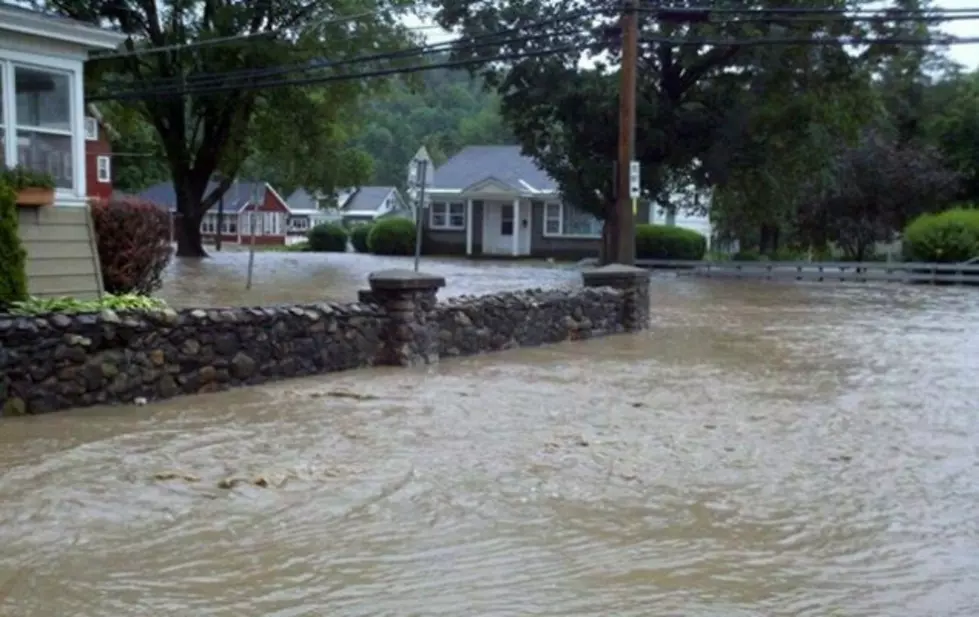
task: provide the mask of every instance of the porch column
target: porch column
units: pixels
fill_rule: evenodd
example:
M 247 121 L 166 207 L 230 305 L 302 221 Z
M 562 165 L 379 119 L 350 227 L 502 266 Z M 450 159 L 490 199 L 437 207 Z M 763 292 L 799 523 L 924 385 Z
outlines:
M 520 245 L 519 241 L 520 235 L 520 197 L 514 199 L 513 204 L 513 223 L 512 246 L 512 256 L 519 256 L 519 249 Z
M 473 250 L 473 200 L 469 198 L 466 202 L 466 255 L 471 257 Z

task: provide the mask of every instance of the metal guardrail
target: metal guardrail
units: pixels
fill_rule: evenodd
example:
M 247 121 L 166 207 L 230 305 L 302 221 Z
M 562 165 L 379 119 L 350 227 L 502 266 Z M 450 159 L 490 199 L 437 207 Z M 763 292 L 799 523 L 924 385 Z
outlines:
M 642 268 L 674 271 L 677 275 L 696 276 L 711 278 L 740 278 L 747 279 L 846 282 L 890 282 L 979 285 L 979 263 L 869 262 L 723 262 L 640 259 L 635 263 Z

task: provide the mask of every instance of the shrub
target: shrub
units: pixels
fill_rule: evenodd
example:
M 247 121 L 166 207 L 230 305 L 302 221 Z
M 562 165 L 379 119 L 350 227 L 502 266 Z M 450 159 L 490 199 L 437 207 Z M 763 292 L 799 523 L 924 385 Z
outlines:
M 20 315 L 39 315 L 55 313 L 83 313 L 98 312 L 105 309 L 118 310 L 142 310 L 147 311 L 167 309 L 167 304 L 162 300 L 136 294 L 115 295 L 107 293 L 101 300 L 86 301 L 78 300 L 70 297 L 52 298 L 33 298 L 13 303 L 10 313 Z
M 158 289 L 162 283 L 162 275 L 172 256 L 172 249 L 170 241 L 170 213 L 154 203 L 132 198 L 93 202 L 91 209 L 105 290 L 112 294 L 127 294 L 132 293 L 148 295 Z
M 373 226 L 373 224 L 358 224 L 350 231 L 350 237 L 351 243 L 356 251 L 360 253 L 365 253 L 369 252 L 368 241 L 368 237 Z
M 16 191 L 27 188 L 32 188 L 53 189 L 55 186 L 54 178 L 49 174 L 37 171 L 21 166 L 10 168 L 5 168 L 0 165 L 0 183 L 6 183 Z
M 903 250 L 905 257 L 911 261 L 950 263 L 966 261 L 979 255 L 979 210 L 972 208 L 959 208 L 936 214 L 926 214 L 918 217 L 905 228 L 903 236 Z
M 345 252 L 347 247 L 348 232 L 341 225 L 333 223 L 322 223 L 313 227 L 307 234 L 308 246 L 308 251 L 321 252 Z
M 707 249 L 707 241 L 703 235 L 691 230 L 679 227 L 649 224 L 641 224 L 636 226 L 636 254 L 637 258 L 656 259 L 699 260 L 703 258 Z
M 390 218 L 381 220 L 374 224 L 369 232 L 367 244 L 371 253 L 382 255 L 414 255 L 416 239 L 416 225 L 412 220 L 404 218 Z
M 24 300 L 27 296 L 26 255 L 21 242 L 18 229 L 19 225 L 15 189 L 0 179 L 0 307 Z

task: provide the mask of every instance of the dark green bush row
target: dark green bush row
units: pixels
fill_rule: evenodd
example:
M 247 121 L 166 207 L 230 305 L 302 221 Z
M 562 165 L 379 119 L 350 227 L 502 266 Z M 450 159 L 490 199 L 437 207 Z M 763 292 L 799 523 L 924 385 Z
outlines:
M 345 252 L 347 247 L 348 234 L 345 228 L 339 224 L 331 223 L 322 223 L 313 227 L 307 234 L 308 246 L 308 251 L 319 252 Z
M 648 224 L 638 224 L 636 228 L 636 257 L 647 259 L 702 260 L 707 250 L 707 240 L 703 235 L 692 230 L 671 226 Z
M 416 236 L 416 226 L 412 220 L 403 218 L 387 218 L 378 221 L 372 225 L 367 237 L 367 246 L 370 252 L 379 255 L 414 255 Z
M 353 227 L 350 232 L 350 241 L 355 250 L 360 253 L 369 253 L 368 238 L 373 225 L 369 223 L 359 224 Z
M 905 229 L 903 235 L 903 250 L 905 258 L 910 261 L 949 263 L 963 262 L 979 255 L 979 210 L 971 207 L 963 207 L 936 214 L 925 214 L 912 221 Z
M 24 301 L 27 297 L 26 255 L 21 242 L 18 229 L 19 225 L 18 214 L 16 203 L 16 190 L 5 181 L 0 181 L 0 309 L 16 302 Z

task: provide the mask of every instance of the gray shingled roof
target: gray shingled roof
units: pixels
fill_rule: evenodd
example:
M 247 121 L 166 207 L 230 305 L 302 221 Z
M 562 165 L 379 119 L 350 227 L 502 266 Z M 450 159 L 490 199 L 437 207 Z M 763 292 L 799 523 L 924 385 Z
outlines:
M 240 181 L 231 185 L 225 194 L 224 212 L 238 212 L 247 205 L 256 188 L 260 190 L 264 188 L 265 184 L 261 182 Z M 173 183 L 165 182 L 150 187 L 137 195 L 143 199 L 166 207 L 171 211 L 176 211 L 176 198 Z M 205 197 L 218 187 L 218 182 L 210 181 L 205 192 Z M 212 208 L 218 208 L 216 203 Z
M 347 202 L 341 207 L 341 212 L 352 211 L 376 211 L 380 209 L 388 195 L 393 191 L 395 187 L 389 186 L 364 186 L 359 188 Z
M 290 209 L 301 210 L 318 210 L 318 202 L 305 188 L 298 188 L 285 200 Z
M 557 185 L 548 174 L 539 168 L 533 159 L 522 154 L 519 146 L 468 146 L 435 170 L 433 188 L 462 189 L 491 177 L 508 184 L 519 190 L 526 190 L 521 181 L 536 190 L 551 191 L 557 189 Z

